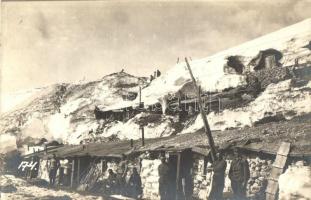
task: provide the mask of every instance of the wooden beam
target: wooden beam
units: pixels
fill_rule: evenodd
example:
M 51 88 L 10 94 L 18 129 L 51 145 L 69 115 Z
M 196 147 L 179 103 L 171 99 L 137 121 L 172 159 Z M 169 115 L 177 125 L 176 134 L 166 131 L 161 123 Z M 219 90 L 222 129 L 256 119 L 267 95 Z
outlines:
M 79 158 L 77 158 L 77 182 L 76 180 L 77 184 L 78 186 L 80 182 L 80 178 L 81 166 L 81 159 Z
M 271 172 L 270 174 L 270 178 L 268 178 L 268 182 L 266 190 L 266 200 L 275 200 L 278 195 L 277 196 L 278 190 L 278 184 L 279 176 L 283 173 L 285 169 L 288 156 L 289 152 L 290 152 L 291 144 L 287 142 L 282 142 L 277 153 L 276 158 L 272 166 Z
M 75 172 L 74 174 L 75 168 L 75 159 L 72 159 L 72 163 L 71 176 L 71 188 L 75 187 L 74 186 L 74 176 Z
M 179 186 L 180 179 L 180 175 L 181 159 L 181 154 L 180 151 L 177 155 L 177 163 L 176 178 L 176 200 L 177 200 L 181 199 L 179 198 L 180 192 L 180 186 L 179 188 L 180 184 Z
M 141 105 L 141 87 L 139 87 L 139 105 Z
M 187 58 L 185 58 L 185 61 L 191 77 L 194 85 L 195 86 L 199 105 L 199 107 L 202 119 L 204 124 L 205 132 L 207 136 L 209 144 L 211 151 L 211 156 L 212 162 L 214 162 L 216 157 L 216 153 L 214 141 L 212 135 L 208 122 L 206 115 L 204 111 L 200 94 L 200 89 L 197 84 L 192 72 L 190 65 Z
M 141 130 L 142 144 L 143 147 L 145 144 L 144 131 L 144 127 L 143 124 L 140 128 Z

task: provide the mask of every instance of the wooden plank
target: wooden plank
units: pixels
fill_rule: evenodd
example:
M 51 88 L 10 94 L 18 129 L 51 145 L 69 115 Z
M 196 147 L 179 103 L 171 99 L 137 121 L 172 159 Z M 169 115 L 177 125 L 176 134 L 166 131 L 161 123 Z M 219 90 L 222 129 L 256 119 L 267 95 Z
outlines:
M 286 156 L 278 155 L 275 160 L 273 164 L 273 167 L 275 167 L 283 169 L 284 165 L 285 166 L 287 159 L 287 157 Z
M 275 200 L 276 198 L 276 196 L 272 194 L 266 193 L 266 200 Z
M 287 159 L 287 157 L 290 151 L 290 143 L 284 142 L 282 142 L 278 150 L 278 152 L 275 160 L 272 166 L 270 177 L 270 178 L 268 181 L 267 187 L 266 190 L 266 200 L 275 200 L 278 190 L 278 184 L 279 176 L 283 173 L 284 169 Z
M 271 181 L 268 181 L 266 192 L 267 193 L 271 194 L 275 194 L 278 189 L 278 183 L 279 182 L 275 181 L 269 180 Z
M 176 200 L 180 199 L 179 198 L 179 193 L 180 189 L 179 187 L 180 175 L 180 171 L 181 165 L 180 167 L 181 163 L 181 153 L 178 153 L 177 158 L 177 168 L 176 172 L 177 170 L 176 175 Z
M 270 177 L 275 178 L 273 179 L 278 179 L 278 178 L 283 172 L 283 167 L 282 169 L 278 168 L 272 167 L 270 175 Z
M 208 139 L 209 144 L 211 153 L 211 159 L 213 163 L 216 159 L 216 151 L 214 141 L 206 115 L 206 114 L 204 111 L 203 105 L 202 104 L 202 100 L 200 94 L 200 89 L 197 84 L 192 72 L 190 65 L 187 58 L 185 58 L 186 65 L 190 74 L 194 87 L 195 85 L 198 100 L 200 111 L 200 112 L 203 122 L 205 130 L 205 133 Z
M 77 182 L 79 186 L 80 178 L 80 172 L 81 168 L 80 170 L 81 164 L 81 160 L 79 157 L 77 160 Z
M 282 142 L 280 147 L 277 153 L 277 154 L 281 155 L 286 156 L 289 154 L 290 148 L 290 143 L 286 142 Z
M 75 187 L 74 186 L 74 179 L 75 165 L 75 161 L 73 158 L 72 163 L 71 177 L 71 188 Z

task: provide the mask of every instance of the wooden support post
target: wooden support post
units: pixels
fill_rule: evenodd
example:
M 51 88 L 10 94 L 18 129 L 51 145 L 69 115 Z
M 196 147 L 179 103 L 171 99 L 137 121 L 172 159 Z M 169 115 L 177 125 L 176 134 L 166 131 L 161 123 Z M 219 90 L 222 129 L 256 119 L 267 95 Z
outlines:
M 275 160 L 272 166 L 271 173 L 268 179 L 267 187 L 265 193 L 266 191 L 266 200 L 275 200 L 277 196 L 279 183 L 278 184 L 279 177 L 284 171 L 288 157 L 289 151 L 290 153 L 291 144 L 287 142 L 282 142 L 277 153 Z
M 139 87 L 139 105 L 141 105 L 141 87 Z
M 71 173 L 71 188 L 75 187 L 74 186 L 74 178 L 75 172 L 74 174 L 75 170 L 75 159 L 72 159 L 72 164 L 71 168 L 72 166 Z
M 77 160 L 77 182 L 76 180 L 78 187 L 80 182 L 80 178 L 81 164 L 81 160 L 79 157 Z
M 200 111 L 202 119 L 204 124 L 205 132 L 207 136 L 211 152 L 211 156 L 212 162 L 214 162 L 216 157 L 216 153 L 214 141 L 212 135 L 207 119 L 205 112 L 204 112 L 201 98 L 200 94 L 200 90 L 192 73 L 192 71 L 189 63 L 187 58 L 185 58 L 185 61 L 191 77 L 194 85 L 195 86 L 198 98 Z
M 180 173 L 181 159 L 181 155 L 180 151 L 177 155 L 177 163 L 176 178 L 176 200 L 181 199 L 179 198 L 180 192 L 180 183 L 179 185 L 180 181 Z
M 131 149 L 133 146 L 133 138 L 132 140 L 131 138 L 130 143 Z
M 221 100 L 222 99 L 218 98 L 219 104 L 219 109 L 218 111 L 220 114 L 221 110 Z
M 142 139 L 142 146 L 146 145 L 145 144 L 144 133 L 144 126 L 142 126 L 140 127 L 142 136 L 141 135 Z
M 201 98 L 202 93 L 201 86 L 199 84 L 198 88 L 199 86 L 199 95 Z M 202 105 L 203 110 L 204 110 L 203 101 L 202 103 L 201 101 Z M 199 111 L 200 110 L 200 106 L 198 106 Z

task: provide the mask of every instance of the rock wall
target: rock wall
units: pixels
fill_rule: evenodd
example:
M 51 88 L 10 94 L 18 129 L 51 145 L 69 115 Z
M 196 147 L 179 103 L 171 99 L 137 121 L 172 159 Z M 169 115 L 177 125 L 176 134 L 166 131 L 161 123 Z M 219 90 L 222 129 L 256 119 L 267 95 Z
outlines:
M 247 194 L 250 199 L 262 199 L 266 186 L 267 182 L 267 178 L 269 177 L 272 164 L 272 161 L 267 159 L 268 160 L 261 159 L 258 157 L 250 157 L 246 160 L 248 160 L 250 168 L 250 177 L 247 188 Z M 204 174 L 204 157 L 195 155 L 194 159 L 193 172 L 193 179 L 194 185 L 193 194 L 195 198 L 202 199 L 206 199 L 209 193 L 211 182 L 212 174 L 208 173 Z M 225 183 L 224 196 L 229 196 L 232 192 L 231 186 L 231 182 L 228 176 L 231 163 L 230 159 L 225 160 L 227 163 Z M 208 162 L 207 167 L 211 166 Z
M 159 190 L 158 192 L 159 187 L 159 183 L 158 182 L 159 178 L 158 171 L 158 167 L 161 163 L 162 162 L 158 159 L 152 160 L 147 159 L 143 159 L 142 162 L 140 174 L 142 182 L 143 187 L 144 185 L 143 192 L 144 198 L 149 199 L 156 200 L 160 199 L 159 194 Z
M 209 176 L 204 174 L 204 158 L 205 157 L 201 156 L 194 155 L 193 172 L 193 196 L 198 198 L 201 199 L 206 199 L 207 195 L 207 189 L 209 188 L 210 182 L 210 178 L 208 178 Z
M 38 178 L 43 179 L 49 182 L 49 175 L 47 167 L 47 162 L 49 162 L 45 159 L 40 159 L 39 164 L 38 174 Z
M 250 171 L 250 178 L 248 182 L 247 191 L 247 195 L 248 195 L 250 199 L 264 199 L 265 195 L 265 191 L 267 183 L 267 179 L 270 175 L 272 164 L 274 162 L 268 159 L 261 159 L 258 157 L 252 157 L 254 158 L 249 158 L 247 159 L 249 163 Z
M 213 174 L 209 173 L 204 174 L 204 156 L 194 155 L 193 174 L 193 181 L 194 185 L 193 192 L 193 196 L 199 199 L 207 199 L 209 192 L 212 180 L 212 175 Z M 226 160 L 227 162 L 226 175 L 225 182 L 224 193 L 230 193 L 231 191 L 230 180 L 228 177 L 228 175 L 230 167 L 231 160 Z M 211 163 L 207 163 L 206 168 L 210 167 Z

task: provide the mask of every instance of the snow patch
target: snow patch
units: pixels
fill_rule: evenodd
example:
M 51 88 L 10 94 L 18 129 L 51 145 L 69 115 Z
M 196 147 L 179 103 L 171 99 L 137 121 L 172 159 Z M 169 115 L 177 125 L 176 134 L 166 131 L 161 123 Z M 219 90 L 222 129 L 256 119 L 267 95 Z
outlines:
M 129 120 L 125 123 L 119 122 L 117 122 L 110 127 L 105 128 L 102 135 L 100 136 L 108 137 L 115 134 L 116 135 L 121 139 L 132 139 L 136 140 L 141 138 L 141 130 L 140 130 L 138 121 L 143 117 L 146 117 L 147 113 L 142 113 L 137 115 L 133 118 Z M 171 117 L 167 116 L 160 116 L 160 117 L 156 122 L 152 122 L 148 123 L 149 124 L 144 127 L 144 134 L 145 138 L 152 138 L 168 136 L 174 132 L 175 130 L 172 126 Z
M 309 166 L 289 166 L 289 167 L 279 178 L 279 198 L 280 200 L 301 199 L 310 199 L 311 197 L 311 167 Z
M 48 126 L 47 124 L 48 130 L 48 134 L 45 136 L 53 139 L 56 140 L 66 141 L 67 137 L 69 133 L 68 131 L 70 127 L 70 117 L 68 117 L 66 118 L 63 114 L 59 113 L 57 113 L 53 115 L 48 119 Z
M 24 138 L 30 137 L 35 138 L 42 138 L 44 136 L 47 140 L 51 139 L 51 137 L 48 137 L 50 136 L 46 134 L 46 129 L 44 123 L 42 119 L 34 118 L 33 118 L 29 120 L 26 125 L 28 125 L 22 130 L 22 134 L 21 137 Z
M 0 148 L 0 153 L 3 153 L 4 154 L 17 149 L 16 142 L 16 137 L 14 135 L 8 134 L 2 134 L 1 136 L 0 134 L 0 139 L 1 143 Z

